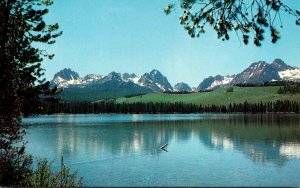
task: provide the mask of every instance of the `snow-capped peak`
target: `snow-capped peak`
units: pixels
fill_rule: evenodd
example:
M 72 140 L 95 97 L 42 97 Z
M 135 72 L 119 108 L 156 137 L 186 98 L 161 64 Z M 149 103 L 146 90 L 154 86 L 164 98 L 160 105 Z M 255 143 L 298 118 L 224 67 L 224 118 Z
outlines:
M 84 79 L 84 80 L 89 81 L 94 81 L 99 80 L 104 76 L 97 74 L 89 74 L 85 76 Z
M 54 75 L 54 80 L 57 77 L 59 77 L 63 79 L 68 81 L 71 80 L 76 80 L 80 78 L 78 73 L 74 71 L 69 68 L 65 68 Z
M 168 82 L 167 78 L 162 75 L 158 70 L 155 69 L 150 72 L 151 73 L 146 73 L 138 80 L 138 84 L 141 86 L 148 88 L 156 92 L 167 91 L 172 91 L 173 89 L 169 82 Z
M 150 73 L 152 75 L 161 74 L 157 69 L 153 69 Z
M 82 84 L 82 78 L 80 78 L 78 73 L 68 68 L 65 68 L 54 75 L 54 79 L 51 81 L 51 85 L 54 85 L 58 87 L 62 87 L 66 88 L 70 86 L 71 85 L 75 85 Z
M 139 79 L 141 78 L 139 77 L 133 73 L 132 74 L 124 73 L 123 72 L 122 77 L 123 81 L 128 82 L 129 82 L 129 81 L 134 83 L 137 84 L 138 84 Z
M 230 75 L 224 76 L 218 75 L 214 77 L 211 76 L 207 78 L 204 79 L 203 82 L 200 83 L 197 89 L 198 91 L 205 90 L 217 89 L 225 86 L 231 83 L 231 82 L 235 77 L 235 75 Z

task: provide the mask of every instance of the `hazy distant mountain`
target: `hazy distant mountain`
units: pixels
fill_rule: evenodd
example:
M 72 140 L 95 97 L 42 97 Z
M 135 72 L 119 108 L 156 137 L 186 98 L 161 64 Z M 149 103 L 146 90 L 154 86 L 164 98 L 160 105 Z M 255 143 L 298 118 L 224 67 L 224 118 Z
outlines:
M 191 92 L 192 91 L 191 87 L 187 84 L 183 82 L 179 82 L 181 83 L 177 83 L 174 87 L 173 90 L 176 91 L 184 91 Z
M 300 68 L 290 66 L 286 64 L 280 59 L 276 59 L 270 64 L 264 61 L 261 61 L 253 63 L 247 68 L 239 74 L 231 76 L 224 76 L 218 75 L 214 77 L 210 76 L 211 77 L 206 78 L 201 82 L 197 88 L 197 90 L 201 90 L 216 89 L 223 87 L 227 85 L 244 84 L 248 83 L 251 84 L 261 84 L 266 82 L 283 80 L 296 81 L 300 81 Z

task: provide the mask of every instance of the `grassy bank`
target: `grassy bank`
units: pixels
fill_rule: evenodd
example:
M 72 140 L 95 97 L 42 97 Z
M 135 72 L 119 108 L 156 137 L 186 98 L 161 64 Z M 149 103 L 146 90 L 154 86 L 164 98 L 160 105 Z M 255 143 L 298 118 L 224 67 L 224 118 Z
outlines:
M 269 86 L 267 87 L 233 87 L 233 92 L 227 92 L 227 88 L 222 88 L 222 89 L 209 92 L 205 92 L 184 94 L 155 93 L 148 94 L 129 98 L 124 98 L 126 97 L 116 99 L 116 103 L 132 103 L 141 102 L 145 103 L 150 102 L 169 102 L 173 103 L 178 102 L 207 105 L 228 105 L 231 103 L 242 103 L 246 101 L 250 103 L 270 102 L 274 102 L 278 100 L 300 101 L 300 94 L 278 94 L 279 86 Z

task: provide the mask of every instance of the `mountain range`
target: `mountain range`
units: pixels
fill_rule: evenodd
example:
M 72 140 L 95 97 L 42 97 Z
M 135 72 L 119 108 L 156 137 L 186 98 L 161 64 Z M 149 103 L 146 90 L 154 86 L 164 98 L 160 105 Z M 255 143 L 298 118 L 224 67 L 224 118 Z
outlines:
M 266 82 L 277 81 L 282 80 L 300 82 L 300 68 L 290 66 L 286 64 L 280 59 L 275 59 L 272 63 L 268 63 L 264 61 L 259 61 L 251 64 L 250 66 L 240 73 L 235 75 L 230 75 L 224 76 L 218 75 L 213 77 L 213 76 L 206 78 L 198 85 L 197 90 L 201 90 L 218 89 L 225 86 L 230 86 L 238 84 L 262 84 Z
M 89 74 L 81 78 L 78 73 L 68 68 L 65 68 L 54 75 L 50 85 L 65 88 L 61 95 L 62 95 L 64 99 L 77 100 L 96 100 L 120 97 L 137 94 L 144 93 L 178 91 L 192 91 L 192 88 L 188 84 L 181 82 L 172 87 L 167 78 L 159 71 L 155 69 L 148 73 L 146 73 L 139 77 L 135 74 L 123 73 L 123 74 L 112 72 L 105 76 L 97 74 Z M 222 75 L 212 76 L 204 79 L 198 86 L 193 89 L 195 91 L 212 90 L 221 88 L 227 86 L 238 84 L 258 84 L 266 82 L 282 80 L 296 81 L 300 81 L 300 68 L 290 66 L 286 64 L 280 59 L 276 59 L 270 64 L 264 61 L 261 61 L 253 63 L 247 68 L 239 74 L 223 76 Z
M 101 90 L 113 88 L 115 89 L 120 87 L 129 86 L 133 88 L 138 89 L 145 90 L 145 92 L 155 92 L 172 91 L 173 88 L 165 76 L 162 75 L 159 71 L 154 69 L 150 73 L 146 73 L 140 77 L 134 74 L 124 73 L 122 74 L 114 72 L 110 73 L 106 76 L 95 74 L 89 74 L 84 77 L 80 77 L 78 73 L 68 68 L 65 68 L 59 72 L 54 75 L 54 79 L 51 81 L 51 85 L 64 88 L 93 88 Z
M 124 73 L 122 74 L 114 72 L 110 73 L 106 76 L 95 74 L 89 74 L 84 77 L 80 77 L 78 73 L 68 68 L 65 68 L 54 75 L 54 77 L 51 82 L 51 86 L 56 86 L 64 89 L 61 95 L 64 99 L 69 100 L 96 100 L 112 98 L 121 97 L 128 95 L 132 95 L 136 94 L 158 92 L 173 91 L 173 88 L 165 76 L 162 75 L 158 70 L 154 69 L 150 73 L 146 73 L 140 77 L 135 74 Z

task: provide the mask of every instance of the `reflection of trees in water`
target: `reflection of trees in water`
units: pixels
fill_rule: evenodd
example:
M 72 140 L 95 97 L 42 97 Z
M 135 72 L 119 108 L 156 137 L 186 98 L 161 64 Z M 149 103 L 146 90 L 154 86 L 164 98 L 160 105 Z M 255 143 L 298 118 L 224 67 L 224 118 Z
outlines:
M 147 152 L 150 154 L 158 154 L 160 146 L 172 139 L 171 137 L 176 135 L 176 132 L 163 127 L 156 127 L 155 125 L 147 124 L 136 124 L 134 123 L 130 124 L 127 123 L 123 124 L 97 125 L 91 125 L 84 127 L 78 127 L 58 128 L 57 152 L 61 154 L 68 155 L 68 154 L 72 155 L 79 151 L 92 152 L 91 154 L 96 154 L 103 151 L 108 152 L 112 154 L 118 154 L 136 152 Z
M 283 144 L 287 142 L 300 142 L 300 132 L 298 124 L 299 120 L 299 116 L 293 119 L 289 115 L 290 119 L 284 119 L 272 116 L 268 117 L 258 115 L 255 117 L 247 116 L 243 116 L 238 119 L 232 119 L 224 120 L 221 122 L 215 123 L 208 120 L 199 135 L 199 139 L 208 147 L 212 149 L 233 149 L 246 154 L 248 158 L 258 163 L 273 162 L 278 165 L 282 165 L 287 159 L 287 152 L 285 155 L 281 152 Z M 297 157 L 294 153 L 293 157 Z M 300 148 L 293 147 L 299 150 Z
M 287 159 L 288 152 L 293 150 L 289 146 L 285 146 L 286 150 L 281 148 L 287 143 L 298 143 L 300 142 L 299 117 L 295 116 L 285 116 L 247 115 L 245 116 L 231 116 L 220 119 L 207 119 L 192 121 L 176 121 L 154 122 L 130 123 L 120 123 L 101 125 L 73 126 L 62 126 L 57 128 L 58 133 L 57 142 L 57 153 L 65 155 L 75 155 L 79 152 L 85 152 L 89 155 L 97 155 L 101 152 L 108 152 L 112 154 L 139 153 L 143 152 L 147 154 L 156 155 L 160 153 L 159 147 L 164 144 L 172 141 L 181 142 L 185 142 L 190 140 L 192 135 L 199 138 L 202 143 L 207 147 L 211 149 L 224 150 L 236 150 L 246 154 L 249 158 L 258 163 L 273 162 L 280 165 Z

